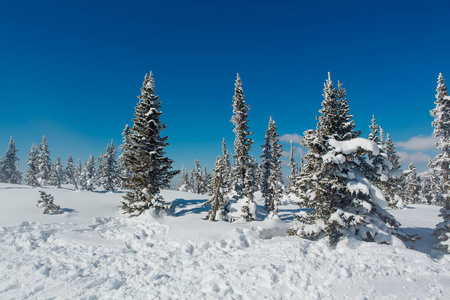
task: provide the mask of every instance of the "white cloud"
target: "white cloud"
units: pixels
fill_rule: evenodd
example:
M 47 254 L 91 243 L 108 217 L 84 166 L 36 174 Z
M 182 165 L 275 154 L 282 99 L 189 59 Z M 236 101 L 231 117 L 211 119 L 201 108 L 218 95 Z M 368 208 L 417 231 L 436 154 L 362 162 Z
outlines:
M 430 156 L 422 152 L 408 153 L 403 151 L 399 151 L 398 154 L 399 154 L 401 158 L 403 163 L 408 165 L 412 162 L 416 165 L 422 163 L 428 163 Z
M 291 143 L 289 142 L 292 140 L 294 144 L 300 144 L 300 143 L 303 138 L 301 135 L 294 133 L 292 134 L 284 134 L 279 138 L 281 142 Z
M 437 139 L 433 134 L 430 136 L 421 136 L 423 135 L 413 137 L 408 140 L 409 141 L 403 142 L 397 142 L 396 145 L 401 148 L 405 150 L 419 151 L 423 151 L 427 150 L 436 149 L 435 144 L 435 143 L 439 141 L 438 137 Z

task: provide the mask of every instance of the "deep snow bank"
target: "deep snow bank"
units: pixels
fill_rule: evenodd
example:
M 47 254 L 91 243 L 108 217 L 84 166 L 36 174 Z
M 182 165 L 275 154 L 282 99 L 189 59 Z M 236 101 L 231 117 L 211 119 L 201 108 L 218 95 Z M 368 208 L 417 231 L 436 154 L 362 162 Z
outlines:
M 427 236 L 422 242 L 420 251 L 362 242 L 352 239 L 345 239 L 332 248 L 324 241 L 313 242 L 295 237 L 285 237 L 285 231 L 292 221 L 291 214 L 296 208 L 295 204 L 281 207 L 280 220 L 271 220 L 240 224 L 220 222 L 209 222 L 202 219 L 206 214 L 205 196 L 164 190 L 164 197 L 177 206 L 172 212 L 158 216 L 148 214 L 137 217 L 123 216 L 118 208 L 122 194 L 93 193 L 66 189 L 44 189 L 55 196 L 55 202 L 67 211 L 62 215 L 45 216 L 34 206 L 39 197 L 38 190 L 27 187 L 0 184 L 0 292 L 0 299 L 97 299 L 327 299 L 450 299 L 450 259 L 446 257 L 434 259 L 424 252 L 431 251 L 427 244 L 433 239 Z M 415 206 L 405 210 L 392 212 L 402 221 L 406 221 L 406 230 L 427 234 L 438 220 L 437 207 Z

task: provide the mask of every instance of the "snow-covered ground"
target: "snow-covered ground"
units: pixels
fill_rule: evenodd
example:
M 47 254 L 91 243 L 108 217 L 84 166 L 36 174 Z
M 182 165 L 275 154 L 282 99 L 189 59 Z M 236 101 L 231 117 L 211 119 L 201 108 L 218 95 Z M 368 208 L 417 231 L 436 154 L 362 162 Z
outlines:
M 56 189 L 52 188 L 34 189 L 27 186 L 0 184 L 0 299 L 450 299 L 450 258 L 430 249 L 435 240 L 430 234 L 438 221 L 438 207 L 416 205 L 397 211 L 391 211 L 403 225 L 405 231 L 423 238 L 415 244 L 417 250 L 362 242 L 352 238 L 345 238 L 332 248 L 325 240 L 314 241 L 286 236 L 286 229 L 292 222 L 292 212 L 299 209 L 294 205 L 280 206 L 280 219 L 241 223 L 211 222 L 203 220 L 206 215 L 205 196 L 183 192 L 163 191 L 165 199 L 174 203 L 176 209 L 160 215 L 145 214 L 138 217 L 123 215 L 118 207 L 123 193 L 74 191 L 69 188 Z M 42 209 L 35 206 L 39 197 L 38 190 L 44 190 L 54 196 L 55 202 L 66 211 L 61 215 L 42 215 Z M 260 220 L 264 217 L 262 206 L 258 205 Z

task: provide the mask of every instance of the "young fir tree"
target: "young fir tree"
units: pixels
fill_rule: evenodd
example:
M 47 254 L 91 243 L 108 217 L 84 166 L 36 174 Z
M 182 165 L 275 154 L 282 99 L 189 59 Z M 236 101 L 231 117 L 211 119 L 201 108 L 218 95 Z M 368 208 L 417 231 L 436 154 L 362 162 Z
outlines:
M 39 152 L 37 147 L 36 147 L 35 143 L 33 143 L 29 151 L 27 165 L 28 165 L 28 169 L 26 175 L 26 181 L 27 185 L 29 185 L 33 187 L 35 187 L 39 186 L 39 183 L 37 175 L 38 173 L 38 156 Z
M 204 170 L 202 179 L 203 183 L 203 189 L 205 194 L 208 195 L 212 195 L 213 189 L 213 185 L 212 187 L 210 183 L 211 183 L 212 175 L 207 172 L 207 170 L 206 166 L 204 166 Z
M 188 191 L 187 187 L 189 179 L 189 176 L 187 170 L 185 169 L 183 165 L 182 166 L 181 173 L 180 186 L 178 190 L 181 191 Z
M 74 185 L 75 189 L 78 189 L 77 181 L 76 179 L 75 172 L 75 168 L 73 164 L 74 163 L 73 160 L 72 155 L 69 155 L 67 162 L 66 169 L 67 178 L 67 182 Z
M 51 184 L 57 187 L 58 188 L 60 188 L 65 179 L 64 168 L 61 163 L 61 158 L 58 156 L 55 161 L 54 165 L 52 167 L 51 171 L 50 180 Z
M 433 233 L 441 242 L 434 247 L 436 248 L 448 251 L 450 244 L 450 159 L 450 98 L 448 94 L 446 85 L 442 74 L 439 74 L 436 98 L 435 102 L 436 106 L 431 112 L 431 114 L 434 118 L 432 125 L 434 128 L 434 134 L 439 140 L 435 146 L 442 151 L 435 158 L 431 164 L 431 171 L 430 173 L 434 175 L 436 189 L 439 193 L 437 196 L 437 201 L 442 201 L 444 205 L 441 210 L 440 216 L 443 218 L 443 222 L 438 223 Z
M 238 73 L 235 85 L 235 93 L 233 97 L 233 114 L 231 121 L 235 126 L 233 132 L 235 133 L 234 150 L 232 172 L 232 186 L 236 194 L 236 198 L 240 199 L 244 197 L 252 198 L 253 194 L 244 194 L 244 182 L 246 182 L 246 174 L 254 171 L 248 170 L 249 166 L 252 162 L 249 154 L 251 147 L 254 142 L 249 136 L 254 132 L 250 132 L 247 124 L 248 120 L 248 113 L 250 109 L 250 106 L 246 104 L 242 86 L 242 82 Z M 248 192 L 254 189 L 247 187 L 247 192 Z
M 241 219 L 247 221 L 251 221 L 256 220 L 256 204 L 254 201 L 254 194 L 257 189 L 257 185 L 255 184 L 258 180 L 259 176 L 258 167 L 258 163 L 252 155 L 246 169 L 246 173 L 244 178 L 242 194 L 246 196 L 239 201 L 242 201 L 241 215 Z
M 199 160 L 195 160 L 195 168 L 193 171 L 195 183 L 195 193 L 200 194 L 202 194 L 204 190 L 203 182 L 203 178 L 202 171 Z
M 19 160 L 16 154 L 18 151 L 16 149 L 14 140 L 11 137 L 5 157 L 1 160 L 0 167 L 0 174 L 1 182 L 17 184 L 21 183 L 22 179 L 22 174 L 17 168 L 16 164 Z
M 289 230 L 289 234 L 313 238 L 324 235 L 328 237 L 331 244 L 335 243 L 342 234 L 351 233 L 359 236 L 366 241 L 375 241 L 379 243 L 392 243 L 392 234 L 406 241 L 408 237 L 397 229 L 399 223 L 381 207 L 385 204 L 382 192 L 364 177 L 362 161 L 367 153 L 378 154 L 379 149 L 376 143 L 358 137 L 360 133 L 355 131 L 345 96 L 345 92 L 340 84 L 338 90 L 334 89 L 329 76 L 324 87 L 323 100 L 316 130 L 305 131 L 302 143 L 308 150 L 302 170 L 296 179 L 292 189 L 300 200 L 298 205 L 309 209 L 294 215 L 298 222 Z
M 38 147 L 39 151 L 38 156 L 38 173 L 37 175 L 40 185 L 46 185 L 50 183 L 51 165 L 50 152 L 48 146 L 47 137 L 43 136 L 41 144 Z
M 124 156 L 124 151 L 127 146 L 130 143 L 131 129 L 127 123 L 122 133 L 123 138 L 122 139 L 122 143 L 118 148 L 118 150 L 122 152 L 119 157 L 118 160 L 118 176 L 120 183 L 120 187 L 125 187 L 124 184 L 126 182 L 127 178 L 131 178 L 131 173 L 130 169 L 127 165 Z
M 169 206 L 159 194 L 160 189 L 167 187 L 170 181 L 180 171 L 171 171 L 173 161 L 166 157 L 164 149 L 168 144 L 168 137 L 162 137 L 161 135 L 166 126 L 160 119 L 162 113 L 159 98 L 155 93 L 155 84 L 152 72 L 145 76 L 135 113 L 134 124 L 129 139 L 129 144 L 125 145 L 124 150 L 124 160 L 131 174 L 125 181 L 125 187 L 131 190 L 124 197 L 122 204 L 122 208 L 125 213 L 136 213 L 140 214 L 146 210 L 151 208 L 160 209 L 167 209 Z
M 422 204 L 431 205 L 434 197 L 433 198 L 433 194 L 432 181 L 430 176 L 423 176 L 422 181 L 421 179 L 421 184 L 420 191 L 421 189 L 421 194 L 420 196 L 421 200 L 420 200 Z
M 64 212 L 63 211 L 59 205 L 54 204 L 54 198 L 51 194 L 47 194 L 47 193 L 43 191 L 39 191 L 40 195 L 40 199 L 37 202 L 36 206 L 44 208 L 43 213 L 44 214 L 61 214 Z
M 224 161 L 225 167 L 225 168 L 222 175 L 224 184 L 223 188 L 226 195 L 230 190 L 231 184 L 231 182 L 230 184 L 231 178 L 231 167 L 229 151 L 227 149 L 225 138 L 223 138 L 222 145 L 222 156 Z
M 229 203 L 225 198 L 225 189 L 226 183 L 224 180 L 223 174 L 227 171 L 227 167 L 226 158 L 222 156 L 217 157 L 211 180 L 211 184 L 213 188 L 212 198 L 206 202 L 206 205 L 210 205 L 211 207 L 205 220 L 215 221 L 220 218 L 227 221 L 228 207 Z
M 298 170 L 298 166 L 296 162 L 294 157 L 294 153 L 295 149 L 293 145 L 293 141 L 291 139 L 290 144 L 290 156 L 288 165 L 291 169 L 290 175 L 288 176 L 289 182 L 288 190 L 289 189 L 290 189 L 296 176 L 297 176 Z
M 281 167 L 282 147 L 279 143 L 279 136 L 277 132 L 277 128 L 274 120 L 270 117 L 268 128 L 265 134 L 265 144 L 262 146 L 263 150 L 263 154 L 261 155 L 262 177 L 261 184 L 262 192 L 262 196 L 265 202 L 266 211 L 268 215 L 276 214 L 278 210 L 278 205 L 284 191 L 284 185 L 282 175 Z
M 103 187 L 106 191 L 111 192 L 115 192 L 118 182 L 117 166 L 116 155 L 116 150 L 113 141 L 110 142 L 112 143 L 107 145 L 105 152 L 102 156 L 99 157 L 98 176 L 98 184 Z
M 80 158 L 78 158 L 78 162 L 76 166 L 75 167 L 74 172 L 74 176 L 77 183 L 80 189 L 85 189 L 82 185 L 82 178 L 83 170 L 83 166 L 81 162 Z
M 404 194 L 406 201 L 406 203 L 411 204 L 416 204 L 420 203 L 420 184 L 419 179 L 416 172 L 417 168 L 415 167 L 414 163 L 411 162 L 411 163 L 408 170 L 404 171 L 404 176 L 405 180 L 404 187 Z
M 88 160 L 85 164 L 80 176 L 80 184 L 82 188 L 88 191 L 94 191 L 97 183 L 96 182 L 96 172 L 95 159 L 94 155 L 90 155 Z

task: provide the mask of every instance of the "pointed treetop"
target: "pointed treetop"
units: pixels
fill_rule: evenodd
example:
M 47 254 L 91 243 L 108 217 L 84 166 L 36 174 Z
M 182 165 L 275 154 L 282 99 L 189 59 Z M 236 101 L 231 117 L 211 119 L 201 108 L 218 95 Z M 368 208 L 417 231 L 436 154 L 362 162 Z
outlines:
M 237 73 L 237 76 L 236 81 L 241 81 L 241 79 L 239 73 Z

